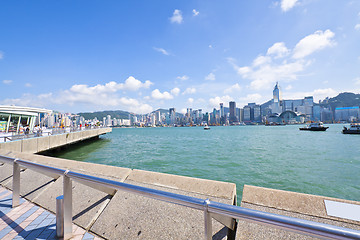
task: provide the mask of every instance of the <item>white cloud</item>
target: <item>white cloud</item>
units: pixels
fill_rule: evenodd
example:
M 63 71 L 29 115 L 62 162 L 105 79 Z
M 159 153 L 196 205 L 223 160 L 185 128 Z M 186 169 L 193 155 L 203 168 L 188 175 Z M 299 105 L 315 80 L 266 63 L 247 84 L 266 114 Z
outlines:
M 151 81 L 147 80 L 143 83 L 140 81 L 131 76 L 125 81 L 125 84 L 120 84 L 119 87 L 120 89 L 125 90 L 136 91 L 140 89 L 140 88 L 144 88 L 148 89 L 153 83 Z
M 263 65 L 259 65 L 250 67 L 238 67 L 235 63 L 230 60 L 230 62 L 234 68 L 243 78 L 251 80 L 250 87 L 257 90 L 262 89 L 267 89 L 272 87 L 273 83 L 280 80 L 285 81 L 297 80 L 297 74 L 302 71 L 308 63 L 302 60 L 295 61 L 289 63 L 285 61 L 280 63 L 264 63 Z
M 182 75 L 184 76 L 179 76 L 176 78 L 182 81 L 185 81 L 189 79 L 190 78 L 186 75 Z
M 156 89 L 152 91 L 151 96 L 153 99 L 160 100 L 168 100 L 173 99 L 173 97 L 170 93 L 166 91 L 162 93 L 158 90 L 160 89 Z
M 285 89 L 286 90 L 291 90 L 293 88 L 292 85 L 288 85 Z
M 287 11 L 294 7 L 298 1 L 299 0 L 281 0 L 281 7 L 282 11 L 286 12 Z
M 187 101 L 188 104 L 192 104 L 194 101 L 194 99 L 192 98 L 188 98 Z
M 356 24 L 354 28 L 356 30 L 360 30 L 360 24 Z
M 242 90 L 241 86 L 237 83 L 228 88 L 224 90 L 225 95 L 226 94 L 230 94 L 234 92 L 238 92 Z
M 193 12 L 193 16 L 195 16 L 199 15 L 199 11 L 197 11 L 194 9 L 191 11 Z
M 183 108 L 179 111 L 183 114 L 186 114 L 187 113 L 187 109 L 185 108 Z
M 210 44 L 208 47 L 211 49 L 214 47 Z
M 3 54 L 0 50 L 0 59 L 4 58 L 3 57 Z
M 173 94 L 174 96 L 178 96 L 180 92 L 180 89 L 176 87 L 174 88 L 170 91 L 172 95 Z
M 210 81 L 215 81 L 216 79 L 215 74 L 213 73 L 209 73 L 205 78 L 205 80 Z
M 135 91 L 141 88 L 149 88 L 152 83 L 150 81 L 146 81 L 143 83 L 133 77 L 129 77 L 124 83 L 117 83 L 113 81 L 105 84 L 100 84 L 93 86 L 84 85 L 80 84 L 76 85 L 73 85 L 70 89 L 59 92 L 56 96 L 49 98 L 49 102 L 52 102 L 56 104 L 67 105 L 74 106 L 72 105 L 82 104 L 85 106 L 89 105 L 93 106 L 102 107 L 111 107 L 118 108 L 134 112 L 140 113 L 144 113 L 148 110 L 152 109 L 151 105 L 144 104 L 135 99 L 118 95 L 119 90 L 124 90 Z M 47 95 L 43 95 L 42 98 L 47 97 Z
M 3 84 L 9 85 L 14 81 L 10 80 L 3 80 L 3 82 L 2 80 Z
M 294 59 L 298 59 L 303 58 L 315 52 L 325 48 L 333 46 L 337 43 L 336 42 L 332 40 L 335 35 L 332 31 L 328 30 L 323 31 L 319 30 L 312 34 L 305 37 L 298 42 L 294 49 L 293 57 Z
M 25 106 L 32 107 L 45 107 L 45 103 L 49 102 L 47 101 L 40 101 L 38 97 L 33 95 L 27 94 L 23 94 L 21 97 L 9 99 L 10 98 L 6 99 L 0 101 L 0 104 L 7 105 Z M 49 100 L 51 100 L 50 98 Z
M 270 89 L 276 81 L 281 81 L 288 82 L 297 80 L 299 73 L 303 71 L 313 61 L 306 60 L 303 58 L 313 53 L 327 47 L 333 46 L 337 43 L 331 39 L 334 37 L 334 33 L 329 30 L 324 31 L 317 31 L 313 34 L 306 36 L 298 42 L 293 50 L 288 49 L 283 42 L 279 42 L 272 45 L 267 51 L 267 55 L 265 56 L 261 55 L 254 59 L 251 66 L 244 66 L 242 67 L 238 66 L 233 58 L 228 58 L 228 61 L 242 78 L 251 80 L 250 87 L 257 90 L 262 89 Z
M 219 108 L 219 104 L 221 103 L 225 103 L 224 104 L 234 100 L 233 98 L 228 95 L 224 95 L 226 96 L 218 97 L 219 96 L 212 98 L 210 98 L 209 101 L 209 107 L 212 108 Z
M 74 106 L 93 109 L 107 107 L 105 108 L 119 109 L 139 113 L 147 113 L 152 111 L 152 107 L 136 99 L 119 95 L 119 91 L 124 90 L 130 90 L 134 91 L 143 88 L 147 88 L 152 84 L 149 80 L 143 83 L 130 76 L 124 83 L 109 82 L 109 83 L 92 86 L 77 84 L 66 90 L 62 90 L 55 94 L 53 93 L 48 93 L 37 95 L 25 94 L 18 98 L 12 99 L 6 99 L 1 102 L 8 104 L 13 104 L 21 106 L 43 107 L 50 108 L 57 105 L 62 107 L 67 106 Z
M 153 49 L 165 55 L 170 55 L 169 52 L 162 48 L 159 48 L 153 47 Z
M 276 59 L 277 58 L 281 58 L 287 56 L 289 53 L 289 49 L 287 49 L 284 42 L 278 42 L 276 43 L 268 49 L 267 54 L 268 55 L 274 55 Z
M 26 83 L 25 86 L 26 87 L 30 88 L 31 87 L 33 86 L 29 83 Z
M 257 57 L 253 62 L 253 66 L 256 67 L 261 65 L 266 64 L 271 62 L 271 58 L 267 56 L 263 56 L 261 55 Z
M 177 9 L 175 9 L 173 13 L 173 15 L 170 19 L 170 20 L 172 23 L 176 23 L 181 24 L 183 21 L 183 19 L 181 11 Z
M 359 77 L 357 78 L 356 78 L 353 80 L 355 84 L 356 85 L 360 85 L 360 77 Z
M 194 88 L 189 88 L 191 87 L 187 88 L 182 94 L 184 95 L 185 94 L 192 94 L 196 93 L 196 89 Z
M 126 79 L 125 83 L 117 83 L 113 81 L 109 82 L 104 85 L 100 84 L 96 85 L 97 86 L 89 87 L 88 85 L 82 84 L 73 85 L 68 91 L 74 93 L 88 95 L 90 95 L 108 93 L 113 93 L 118 91 L 119 90 L 123 90 L 136 91 L 140 89 L 141 88 L 149 88 L 153 83 L 148 80 L 143 83 L 140 81 L 131 76 L 127 79 Z
M 252 94 L 245 95 L 247 96 L 245 97 L 240 98 L 240 101 L 244 102 L 245 104 L 251 102 L 259 102 L 262 98 L 262 96 L 260 94 L 256 93 Z

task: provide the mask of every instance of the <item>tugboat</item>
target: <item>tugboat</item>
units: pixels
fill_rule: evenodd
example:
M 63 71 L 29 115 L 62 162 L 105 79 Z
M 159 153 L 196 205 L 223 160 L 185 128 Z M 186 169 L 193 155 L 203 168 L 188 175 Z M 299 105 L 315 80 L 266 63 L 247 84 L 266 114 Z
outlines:
M 315 131 L 325 131 L 330 127 L 325 127 L 322 122 L 314 122 L 316 123 L 311 123 L 305 127 L 301 128 L 298 129 L 300 130 Z
M 360 134 L 360 124 L 358 123 L 351 123 L 350 126 L 349 130 L 348 128 L 344 126 L 344 127 L 342 131 L 343 134 Z

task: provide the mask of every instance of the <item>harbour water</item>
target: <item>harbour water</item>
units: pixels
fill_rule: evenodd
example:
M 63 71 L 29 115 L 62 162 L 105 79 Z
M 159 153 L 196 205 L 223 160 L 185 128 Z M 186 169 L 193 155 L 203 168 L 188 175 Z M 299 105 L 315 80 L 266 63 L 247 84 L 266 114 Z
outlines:
M 299 131 L 299 125 L 277 126 L 231 126 L 211 127 L 211 131 L 204 131 L 202 127 L 166 128 L 114 128 L 112 133 L 102 136 L 100 140 L 77 145 L 69 148 L 65 151 L 54 153 L 52 156 L 76 160 L 136 169 L 140 169 L 186 176 L 230 182 L 236 182 L 239 202 L 241 198 L 242 188 L 244 184 L 259 186 L 353 200 L 360 201 L 360 135 L 345 135 L 341 133 L 342 124 L 331 124 L 326 132 L 319 132 Z

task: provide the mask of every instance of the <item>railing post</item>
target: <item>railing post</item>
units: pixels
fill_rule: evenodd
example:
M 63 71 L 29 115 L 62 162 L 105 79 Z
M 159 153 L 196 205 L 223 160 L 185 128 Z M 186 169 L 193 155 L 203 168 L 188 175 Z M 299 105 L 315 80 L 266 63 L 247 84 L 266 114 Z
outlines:
M 56 236 L 59 238 L 63 238 L 64 236 L 64 214 L 63 216 L 64 210 L 64 199 L 63 195 L 56 197 Z
M 72 180 L 68 177 L 66 175 L 68 171 L 68 170 L 64 173 L 63 186 L 64 206 L 63 212 L 64 220 L 64 239 L 68 239 L 72 237 Z
M 204 213 L 205 231 L 205 240 L 211 240 L 212 238 L 212 219 L 211 215 L 208 211 L 208 205 L 210 204 L 210 200 L 208 199 L 207 198 L 204 202 Z
M 16 163 L 17 159 L 15 159 L 13 163 L 13 180 L 12 185 L 13 191 L 12 202 L 12 206 L 13 208 L 17 206 L 19 206 L 20 202 L 20 167 L 18 163 Z

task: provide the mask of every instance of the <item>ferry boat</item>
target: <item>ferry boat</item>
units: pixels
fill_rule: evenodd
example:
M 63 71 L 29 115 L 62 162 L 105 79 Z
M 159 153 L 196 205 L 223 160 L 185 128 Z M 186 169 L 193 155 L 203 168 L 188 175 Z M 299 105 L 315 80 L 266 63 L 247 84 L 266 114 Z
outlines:
M 314 122 L 316 123 L 311 123 L 305 127 L 301 128 L 298 129 L 300 130 L 315 131 L 325 131 L 330 127 L 325 127 L 322 122 Z
M 207 125 L 205 125 L 204 128 L 204 130 L 210 130 L 210 127 Z
M 351 123 L 350 126 L 350 128 L 348 128 L 344 126 L 343 130 L 342 131 L 343 134 L 360 134 L 360 124 L 358 123 Z

